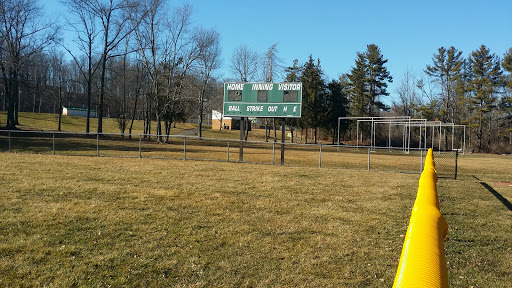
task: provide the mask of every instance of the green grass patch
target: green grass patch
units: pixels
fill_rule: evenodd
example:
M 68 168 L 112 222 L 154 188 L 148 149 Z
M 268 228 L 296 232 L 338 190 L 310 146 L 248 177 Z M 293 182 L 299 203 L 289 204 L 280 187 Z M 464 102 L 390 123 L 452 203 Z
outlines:
M 57 131 L 58 127 L 58 114 L 42 113 L 20 112 L 18 129 L 34 131 Z M 75 133 L 85 133 L 86 129 L 86 117 L 62 115 L 61 131 Z M 207 138 L 238 140 L 240 139 L 240 130 L 212 130 L 210 125 L 203 125 L 202 137 Z M 170 135 L 178 135 L 187 130 L 197 130 L 192 134 L 197 134 L 198 125 L 190 123 L 173 123 L 171 130 Z M 117 120 L 116 118 L 103 118 L 103 133 L 120 133 Z M 253 129 L 249 132 L 248 141 L 265 141 L 265 129 Z M 143 134 L 144 124 L 143 120 L 135 120 L 133 125 L 132 134 Z M 96 133 L 98 118 L 90 118 L 90 133 Z M 0 111 L 0 127 L 5 126 L 7 116 L 5 111 Z M 156 122 L 153 121 L 151 134 L 156 134 Z M 281 141 L 281 133 L 279 129 L 276 132 L 278 141 Z M 290 138 L 286 138 L 286 142 L 290 142 Z M 268 141 L 273 141 L 273 138 L 269 138 Z M 128 134 L 128 129 L 124 132 Z M 129 128 L 130 122 L 127 125 Z M 271 134 L 273 135 L 273 129 Z
M 391 287 L 396 271 L 412 207 L 415 199 L 419 175 L 381 172 L 288 167 L 197 161 L 85 157 L 0 153 L 0 189 L 3 193 L 0 202 L 0 286 L 87 286 L 206 287 Z M 512 188 L 495 184 L 498 180 L 511 179 L 510 157 L 468 157 L 461 161 L 461 170 L 467 173 L 461 180 L 440 179 L 438 183 L 442 211 L 450 228 L 445 246 L 451 287 L 508 287 L 512 282 L 512 212 L 505 204 L 512 199 Z

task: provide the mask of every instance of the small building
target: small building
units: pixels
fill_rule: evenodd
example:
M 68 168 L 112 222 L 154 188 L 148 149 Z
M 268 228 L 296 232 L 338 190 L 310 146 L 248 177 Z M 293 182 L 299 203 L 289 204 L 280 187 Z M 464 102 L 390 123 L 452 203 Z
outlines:
M 223 113 L 215 110 L 212 110 L 212 130 L 221 130 L 221 128 L 227 130 L 232 130 L 236 129 L 236 121 L 232 120 L 234 119 L 230 117 L 223 117 Z
M 87 117 L 87 110 L 86 108 L 70 107 L 63 106 L 62 115 L 76 116 Z M 90 117 L 96 118 L 96 110 L 91 109 L 90 112 Z

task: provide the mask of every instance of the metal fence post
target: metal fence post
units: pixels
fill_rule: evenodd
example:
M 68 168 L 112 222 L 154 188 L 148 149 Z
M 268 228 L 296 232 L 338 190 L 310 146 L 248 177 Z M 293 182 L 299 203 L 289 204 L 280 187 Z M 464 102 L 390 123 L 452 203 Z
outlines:
M 321 168 L 322 156 L 322 144 L 320 144 L 319 153 L 319 168 Z
M 11 152 L 11 131 L 9 131 L 8 134 L 8 148 L 9 150 L 7 151 Z
M 97 155 L 95 156 L 99 157 L 99 133 L 97 133 Z
M 459 156 L 458 150 L 456 150 L 455 159 L 455 173 L 454 177 L 455 181 L 457 179 L 458 165 L 458 154 Z
M 53 135 L 52 144 L 53 153 L 54 155 L 56 154 L 55 147 L 55 132 L 53 132 L 52 135 Z
M 368 157 L 367 170 L 370 171 L 370 152 L 371 148 L 369 146 L 368 151 Z
M 184 160 L 186 160 L 186 137 L 184 137 Z
M 227 144 L 227 161 L 230 162 L 230 150 L 229 152 L 230 148 L 230 143 L 228 139 Z
M 139 159 L 142 158 L 141 152 L 142 140 L 142 136 L 143 135 L 139 134 Z
M 275 142 L 273 142 L 273 151 L 272 164 L 275 165 Z
M 420 174 L 423 170 L 423 150 L 420 150 Z

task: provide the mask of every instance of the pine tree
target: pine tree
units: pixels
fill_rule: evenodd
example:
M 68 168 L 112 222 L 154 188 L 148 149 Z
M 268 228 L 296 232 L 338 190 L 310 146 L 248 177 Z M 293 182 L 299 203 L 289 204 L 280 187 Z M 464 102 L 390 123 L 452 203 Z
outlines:
M 512 48 L 510 48 L 504 56 L 504 58 L 502 62 L 502 66 L 504 70 L 508 72 L 509 74 L 504 77 L 505 82 L 507 87 L 511 89 L 512 89 Z
M 434 81 L 439 83 L 441 88 L 441 96 L 442 108 L 440 112 L 441 114 L 441 119 L 445 122 L 455 122 L 455 117 L 457 113 L 456 109 L 457 107 L 456 103 L 457 101 L 456 92 L 457 84 L 462 75 L 462 71 L 463 59 L 461 59 L 462 52 L 452 46 L 447 49 L 443 47 L 438 48 L 438 54 L 434 54 L 432 67 L 428 64 L 424 72 L 428 75 L 434 78 Z
M 357 53 L 357 57 L 355 61 L 355 66 L 351 68 L 351 72 L 348 76 L 350 83 L 349 95 L 350 101 L 350 114 L 353 116 L 360 117 L 369 115 L 369 94 L 366 76 L 368 67 L 367 60 L 364 54 L 360 53 Z
M 388 60 L 384 59 L 378 46 L 374 44 L 369 44 L 365 53 L 357 53 L 357 57 L 355 61 L 355 65 L 348 76 L 350 81 L 351 86 L 349 91 L 351 103 L 350 111 L 352 116 L 378 116 L 380 110 L 385 110 L 389 109 L 379 100 L 380 96 L 388 96 L 387 87 L 387 82 L 393 82 L 389 72 L 385 66 Z
M 368 73 L 367 77 L 369 92 L 370 101 L 369 112 L 370 116 L 378 116 L 380 110 L 390 110 L 379 100 L 380 96 L 389 96 L 389 94 L 386 89 L 387 89 L 387 82 L 392 82 L 393 80 L 389 72 L 384 65 L 389 61 L 386 59 L 384 59 L 379 47 L 375 44 L 371 44 L 367 46 L 367 50 L 365 54 L 367 60 L 368 66 Z
M 490 54 L 490 50 L 485 45 L 481 45 L 479 49 L 472 52 L 469 58 L 471 73 L 471 80 L 469 83 L 470 90 L 472 93 L 472 98 L 473 110 L 475 111 L 474 118 L 478 127 L 476 133 L 478 141 L 478 147 L 481 152 L 483 150 L 484 130 L 484 125 L 489 124 L 487 139 L 487 145 L 486 150 L 489 151 L 491 140 L 491 136 L 490 138 L 492 115 L 491 110 L 496 107 L 497 95 L 497 90 L 502 73 L 499 58 L 494 54 Z
M 293 66 L 291 67 L 287 67 L 285 68 L 286 76 L 285 81 L 290 82 L 299 82 L 299 75 L 301 71 L 301 67 L 298 66 L 298 59 L 295 59 L 293 62 Z
M 512 145 L 512 47 L 505 54 L 502 63 L 501 63 L 503 68 L 508 74 L 503 77 L 506 91 L 505 96 L 501 99 L 499 107 L 500 107 L 501 120 L 503 125 L 506 129 L 505 133 L 509 134 L 508 135 L 508 145 Z
M 336 138 L 337 140 L 338 118 L 347 116 L 348 112 L 348 100 L 347 96 L 348 84 L 348 80 L 345 75 L 344 77 L 340 77 L 340 81 L 332 80 L 327 86 L 327 91 L 325 99 L 325 113 L 323 119 L 323 128 L 329 133 L 331 133 L 333 144 Z M 343 134 L 347 128 L 345 124 L 341 129 Z
M 321 124 L 322 111 L 323 107 L 323 102 L 325 91 L 325 84 L 322 78 L 323 73 L 320 65 L 320 61 L 317 59 L 317 65 L 310 54 L 309 61 L 304 64 L 302 73 L 300 77 L 303 85 L 302 94 L 302 98 L 303 106 L 301 122 L 303 122 L 303 127 L 309 127 L 314 128 L 315 134 L 315 143 L 317 143 L 317 131 Z

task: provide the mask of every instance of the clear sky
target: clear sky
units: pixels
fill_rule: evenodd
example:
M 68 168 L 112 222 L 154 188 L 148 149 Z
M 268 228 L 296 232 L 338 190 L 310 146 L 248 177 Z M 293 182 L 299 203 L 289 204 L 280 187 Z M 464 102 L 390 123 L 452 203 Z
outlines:
M 425 66 L 432 63 L 432 57 L 439 47 L 454 47 L 463 52 L 465 58 L 483 43 L 494 53 L 501 57 L 512 45 L 512 0 L 462 0 L 452 1 L 448 0 L 418 1 L 410 0 L 368 1 L 320 0 L 272 1 L 268 0 L 250 1 L 231 0 L 221 1 L 201 0 L 191 1 L 171 1 L 170 4 L 189 3 L 194 7 L 193 17 L 196 25 L 215 28 L 220 34 L 223 58 L 223 67 L 219 73 L 222 79 L 232 77 L 229 68 L 229 62 L 234 49 L 241 44 L 247 45 L 259 53 L 264 53 L 273 43 L 278 43 L 278 56 L 284 60 L 286 66 L 291 66 L 295 58 L 301 63 L 307 61 L 310 53 L 315 59 L 319 58 L 327 80 L 338 78 L 341 74 L 349 72 L 354 63 L 356 53 L 365 51 L 367 45 L 372 43 L 379 46 L 384 57 L 389 60 L 387 66 L 395 81 L 388 89 L 392 98 L 406 68 L 422 77 Z M 52 15 L 64 15 L 65 10 L 57 0 L 41 1 Z

